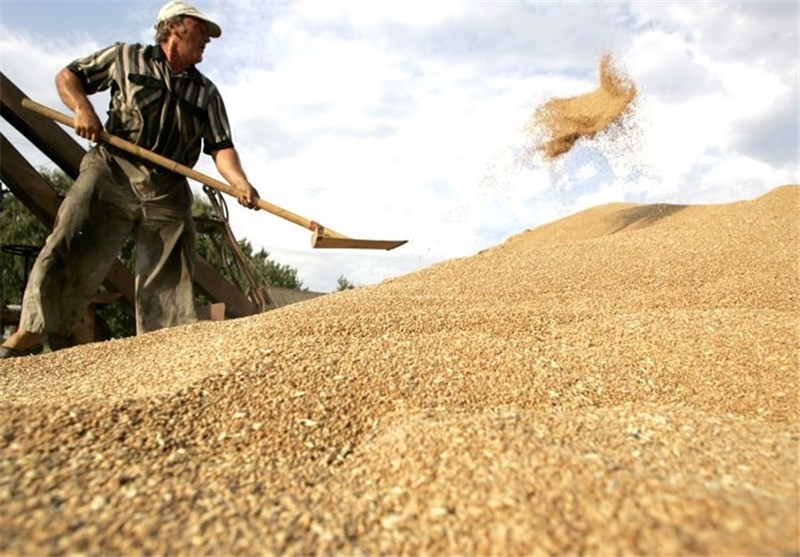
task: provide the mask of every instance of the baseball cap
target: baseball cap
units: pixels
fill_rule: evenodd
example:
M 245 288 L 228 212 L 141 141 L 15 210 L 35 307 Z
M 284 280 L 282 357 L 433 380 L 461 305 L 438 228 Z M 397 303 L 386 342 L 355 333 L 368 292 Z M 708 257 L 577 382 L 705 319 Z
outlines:
M 208 27 L 209 36 L 213 38 L 217 38 L 221 36 L 221 29 L 219 25 L 188 3 L 178 0 L 174 0 L 166 3 L 159 11 L 156 21 L 156 27 L 162 22 L 177 16 L 185 15 L 199 19 L 205 22 Z

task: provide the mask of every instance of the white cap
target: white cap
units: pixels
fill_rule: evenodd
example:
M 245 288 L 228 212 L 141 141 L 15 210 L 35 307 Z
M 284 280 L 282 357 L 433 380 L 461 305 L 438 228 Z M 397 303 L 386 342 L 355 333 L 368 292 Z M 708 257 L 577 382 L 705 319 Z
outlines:
M 213 38 L 218 38 L 221 34 L 221 30 L 220 26 L 191 5 L 185 2 L 178 0 L 174 0 L 166 3 L 159 11 L 156 22 L 156 27 L 162 22 L 181 15 L 190 16 L 204 21 L 208 27 L 209 36 Z

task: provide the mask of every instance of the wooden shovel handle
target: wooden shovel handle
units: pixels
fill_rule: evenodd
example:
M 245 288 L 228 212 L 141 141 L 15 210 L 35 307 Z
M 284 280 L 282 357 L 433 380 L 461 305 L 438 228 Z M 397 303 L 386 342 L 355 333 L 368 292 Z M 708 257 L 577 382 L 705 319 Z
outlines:
M 238 197 L 237 192 L 232 186 L 165 157 L 143 148 L 111 134 L 103 130 L 100 134 L 100 141 L 118 148 L 133 155 L 220 191 L 234 197 Z M 317 223 L 271 203 L 260 198 L 255 202 L 259 208 L 312 231 L 317 231 L 321 226 Z M 23 98 L 21 102 L 22 106 L 39 114 L 70 127 L 74 127 L 74 119 L 67 115 L 35 102 L 27 98 Z M 324 227 L 324 236 L 344 238 L 347 237 L 326 227 Z

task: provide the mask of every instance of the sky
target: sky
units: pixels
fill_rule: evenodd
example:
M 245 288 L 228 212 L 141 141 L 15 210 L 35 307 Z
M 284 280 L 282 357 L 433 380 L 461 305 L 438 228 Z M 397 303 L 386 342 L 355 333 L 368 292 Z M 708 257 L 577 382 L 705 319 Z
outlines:
M 295 268 L 304 287 L 317 292 L 334 292 L 339 276 L 360 287 L 375 284 L 455 258 L 468 257 L 520 233 L 598 205 L 615 202 L 698 204 L 726 203 L 756 198 L 783 184 L 800 183 L 800 15 L 799 1 L 715 2 L 560 2 L 428 0 L 279 1 L 205 0 L 193 4 L 220 24 L 223 36 L 211 42 L 198 68 L 217 85 L 225 101 L 237 150 L 250 180 L 265 200 L 354 238 L 409 240 L 393 251 L 312 249 L 310 231 L 265 212 L 248 211 L 229 198 L 230 223 L 235 235 L 267 251 L 276 262 Z M 154 43 L 153 23 L 162 1 L 0 0 L 0 70 L 33 100 L 66 112 L 55 91 L 54 76 L 67 63 L 115 42 Z M 554 161 L 543 160 L 531 150 L 541 138 L 527 126 L 538 106 L 551 99 L 575 96 L 597 88 L 599 62 L 605 52 L 637 87 L 638 95 L 622 122 L 591 140 L 580 140 L 571 151 Z M 0 129 L 35 167 L 54 167 L 3 120 Z M 219 179 L 210 157 L 203 156 L 195 169 Z M 91 97 L 102 117 L 109 101 L 105 92 Z

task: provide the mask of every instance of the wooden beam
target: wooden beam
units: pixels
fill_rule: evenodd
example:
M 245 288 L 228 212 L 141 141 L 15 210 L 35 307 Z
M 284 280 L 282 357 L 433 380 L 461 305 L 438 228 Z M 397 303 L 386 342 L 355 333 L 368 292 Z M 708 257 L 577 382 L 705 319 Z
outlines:
M 199 291 L 212 300 L 225 303 L 226 311 L 231 317 L 242 317 L 258 313 L 258 309 L 245 295 L 241 290 L 223 278 L 216 269 L 198 256 L 195 261 L 195 284 Z
M 62 199 L 45 179 L 35 170 L 2 134 L 0 134 L 0 177 L 13 193 L 42 223 L 51 228 Z M 105 279 L 104 284 L 107 288 L 122 294 L 122 300 L 128 308 L 134 308 L 134 280 L 132 275 L 119 260 L 116 260 Z
M 65 130 L 56 123 L 26 109 L 21 106 L 21 100 L 25 97 L 24 93 L 11 82 L 4 74 L 0 71 L 0 114 L 34 145 L 69 176 L 74 179 L 78 176 L 81 161 L 86 152 Z
M 0 178 L 9 188 L 14 195 L 48 228 L 52 228 L 56 214 L 61 202 L 61 198 L 55 191 L 6 138 L 4 134 L 0 134 Z

